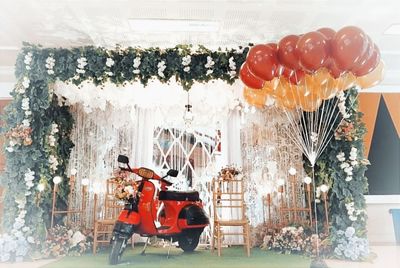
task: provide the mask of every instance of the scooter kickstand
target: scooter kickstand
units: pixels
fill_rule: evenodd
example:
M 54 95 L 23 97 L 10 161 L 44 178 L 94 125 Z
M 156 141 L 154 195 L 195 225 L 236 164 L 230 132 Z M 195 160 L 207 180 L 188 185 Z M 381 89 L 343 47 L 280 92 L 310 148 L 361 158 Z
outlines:
M 150 239 L 150 237 L 148 237 L 145 243 L 143 250 L 142 249 L 141 255 L 146 255 L 145 252 Z
M 171 247 L 173 242 L 172 238 L 171 236 L 168 250 L 167 259 L 169 259 Z

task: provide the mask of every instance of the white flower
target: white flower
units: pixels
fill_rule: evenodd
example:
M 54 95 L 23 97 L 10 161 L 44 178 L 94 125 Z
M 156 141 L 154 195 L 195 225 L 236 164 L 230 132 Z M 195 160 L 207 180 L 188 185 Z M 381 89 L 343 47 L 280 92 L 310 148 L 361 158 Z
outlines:
M 75 232 L 72 236 L 70 240 L 71 246 L 72 247 L 74 247 L 79 243 L 86 240 L 86 236 L 84 235 L 79 231 Z
M 304 178 L 304 183 L 309 184 L 313 181 L 312 180 L 311 177 L 308 176 Z
M 346 182 L 348 182 L 352 180 L 353 178 L 351 176 L 347 176 L 345 179 Z
M 27 226 L 26 226 L 22 228 L 23 233 L 24 232 L 27 232 L 31 229 Z
M 356 221 L 357 220 L 357 216 L 349 216 L 349 219 L 352 221 Z
M 165 61 L 162 61 L 157 64 L 158 70 L 158 75 L 163 78 L 165 77 L 164 73 L 163 72 L 166 68 Z
M 107 71 L 104 73 L 109 76 L 113 76 L 114 75 L 113 72 Z
M 21 109 L 27 111 L 25 110 L 29 110 L 30 99 L 28 98 L 23 98 L 22 100 Z
M 28 242 L 32 244 L 35 242 L 34 238 L 32 236 L 28 236 L 27 239 Z
M 29 169 L 28 169 L 26 173 L 24 175 L 24 179 L 26 182 L 33 181 L 34 179 L 35 172 Z
M 29 109 L 28 111 L 25 111 L 25 115 L 28 116 L 32 115 L 32 113 Z
M 54 74 L 53 68 L 55 64 L 55 59 L 53 57 L 49 56 L 46 60 L 46 62 L 45 67 L 47 68 L 47 72 L 49 75 Z
M 85 70 L 84 69 L 87 64 L 87 59 L 84 57 L 80 57 L 82 58 L 77 59 L 78 65 L 76 71 L 79 74 L 84 74 L 85 72 Z
M 60 176 L 55 176 L 53 179 L 54 184 L 58 184 L 61 183 L 62 179 Z
M 132 62 L 134 62 L 133 67 L 136 69 L 138 69 L 141 63 L 141 58 L 139 57 L 135 57 L 134 61 Z
M 54 155 L 50 155 L 49 159 L 50 167 L 53 171 L 56 171 L 59 164 L 57 159 Z
M 206 75 L 209 75 L 213 73 L 213 70 L 212 69 L 208 69 L 206 73 Z
M 22 84 L 25 89 L 28 88 L 30 84 L 30 81 L 28 77 L 24 77 L 22 83 Z M 25 91 L 21 92 L 19 93 L 23 93 L 26 91 L 24 90 Z
M 10 140 L 9 143 L 10 146 L 12 147 L 16 145 L 17 144 L 13 141 L 15 140 Z
M 134 188 L 133 187 L 129 185 L 130 186 L 126 186 L 124 189 L 125 192 L 128 192 L 128 194 L 133 195 L 134 193 Z
M 187 66 L 191 63 L 191 57 L 192 56 L 188 55 L 182 58 L 182 65 Z
M 341 152 L 336 156 L 337 158 L 340 162 L 344 162 L 345 160 L 345 156 L 344 152 Z
M 77 174 L 77 170 L 74 168 L 72 168 L 70 172 L 71 175 L 74 176 Z
M 49 145 L 49 146 L 54 147 L 55 147 L 56 143 L 56 140 L 54 136 L 53 135 L 49 135 L 48 139 Z
M 114 64 L 115 63 L 113 59 L 111 58 L 107 58 L 106 62 L 106 66 L 108 67 L 112 67 Z
M 188 66 L 183 69 L 185 72 L 189 72 L 190 71 L 190 67 Z
M 348 168 L 350 165 L 346 162 L 345 162 L 341 164 L 340 167 L 342 169 Z
M 358 161 L 356 160 L 352 161 L 351 162 L 352 167 L 353 166 L 357 166 L 358 165 Z
M 209 69 L 213 68 L 213 67 L 215 63 L 212 58 L 213 57 L 207 56 L 207 63 L 205 65 L 206 68 Z
M 6 150 L 11 153 L 12 152 L 14 152 L 14 148 L 12 147 L 6 147 Z
M 30 66 L 29 66 L 32 60 L 32 54 L 33 53 L 29 52 L 25 55 L 24 60 L 25 65 L 26 63 L 26 69 L 29 70 L 31 69 Z
M 318 187 L 316 189 L 316 198 L 319 198 L 321 194 L 321 189 L 322 188 Z
M 229 59 L 229 68 L 232 70 L 236 71 L 236 62 L 235 64 L 234 59 L 235 58 L 231 57 Z
M 89 181 L 90 182 L 88 178 L 83 178 L 85 179 L 82 179 L 81 183 L 84 187 L 85 186 L 89 185 Z
M 134 74 L 139 74 L 140 72 L 140 70 L 138 69 L 136 69 L 134 70 L 133 71 Z
M 310 138 L 313 143 L 316 143 L 318 140 L 318 133 L 314 132 L 311 132 Z
M 236 71 L 232 71 L 234 70 L 228 72 L 228 73 L 232 79 L 233 78 L 236 76 Z
M 326 192 L 329 190 L 329 186 L 328 186 L 324 184 L 323 183 L 320 187 L 321 191 L 325 193 Z
M 353 167 L 351 166 L 347 167 L 344 169 L 344 171 L 348 176 L 354 175 L 353 174 L 352 170 L 353 172 Z
M 22 121 L 22 125 L 26 127 L 29 127 L 30 125 L 30 120 L 29 119 L 25 119 Z
M 39 183 L 37 187 L 38 191 L 42 192 L 43 191 L 45 190 L 45 185 L 43 183 Z
M 288 172 L 289 172 L 290 175 L 295 175 L 297 172 L 295 168 L 294 167 L 290 167 Z

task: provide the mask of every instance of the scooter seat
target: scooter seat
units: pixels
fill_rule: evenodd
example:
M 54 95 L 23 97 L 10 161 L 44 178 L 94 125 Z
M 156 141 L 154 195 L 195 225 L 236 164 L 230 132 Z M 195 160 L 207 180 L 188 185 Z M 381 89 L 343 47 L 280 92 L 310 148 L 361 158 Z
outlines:
M 200 201 L 199 197 L 199 193 L 196 191 L 185 192 L 173 191 L 160 191 L 159 198 L 159 200 L 164 200 L 183 201 Z

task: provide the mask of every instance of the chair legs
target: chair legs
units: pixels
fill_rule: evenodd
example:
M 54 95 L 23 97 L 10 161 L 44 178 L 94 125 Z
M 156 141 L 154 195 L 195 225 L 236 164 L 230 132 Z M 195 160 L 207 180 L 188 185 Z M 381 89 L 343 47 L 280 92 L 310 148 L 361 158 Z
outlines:
M 97 246 L 98 234 L 98 224 L 96 221 L 94 224 L 94 230 L 93 245 L 93 255 L 96 255 Z
M 217 249 L 217 252 L 218 256 L 221 256 L 222 250 L 222 245 L 223 233 L 219 224 L 215 223 L 214 226 L 211 238 L 211 252 L 214 253 L 215 247 L 216 245 Z M 245 254 L 249 257 L 250 257 L 251 251 L 251 240 L 250 242 L 251 237 L 250 232 L 250 228 L 249 224 L 247 224 L 242 226 L 243 230 L 243 243 Z

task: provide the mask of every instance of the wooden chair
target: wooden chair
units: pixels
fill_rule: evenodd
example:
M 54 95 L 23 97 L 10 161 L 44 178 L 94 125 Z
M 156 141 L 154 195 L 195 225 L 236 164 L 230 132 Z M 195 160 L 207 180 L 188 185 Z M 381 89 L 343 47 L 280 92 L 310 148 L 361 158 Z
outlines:
M 230 173 L 226 176 L 213 179 L 212 183 L 213 199 L 213 229 L 211 239 L 211 249 L 212 253 L 216 244 L 218 252 L 218 256 L 221 256 L 221 250 L 224 236 L 230 235 L 243 236 L 243 243 L 247 256 L 250 257 L 250 249 L 251 245 L 250 241 L 251 235 L 248 220 L 245 214 L 246 210 L 244 199 L 244 183 L 243 178 L 239 178 L 233 177 Z M 235 231 L 223 230 L 227 227 L 238 227 L 234 229 L 242 229 L 242 231 Z M 223 215 L 228 213 L 232 214 L 229 217 Z M 236 217 L 231 217 L 236 214 Z
M 94 226 L 93 249 L 93 254 L 96 254 L 98 244 L 106 244 L 110 242 L 111 237 L 114 225 L 118 217 L 120 212 L 124 206 L 114 195 L 116 184 L 113 180 L 108 179 L 106 182 L 107 184 L 106 192 L 104 197 L 104 201 L 103 208 L 99 209 L 98 208 L 99 199 L 97 194 L 94 195 L 94 205 L 93 220 Z

